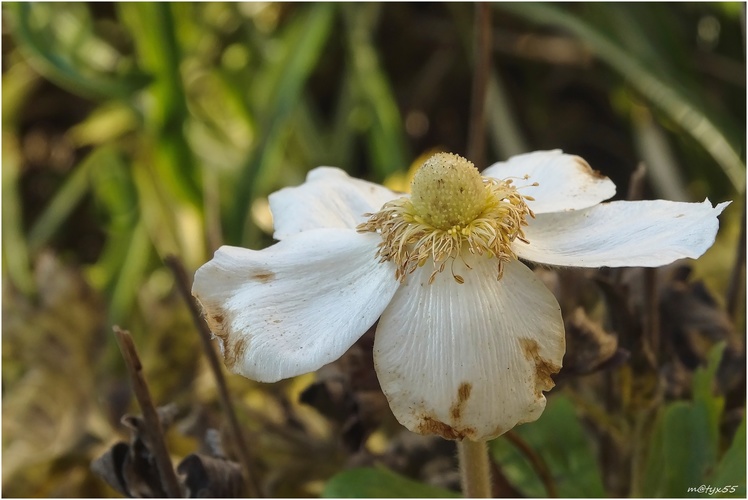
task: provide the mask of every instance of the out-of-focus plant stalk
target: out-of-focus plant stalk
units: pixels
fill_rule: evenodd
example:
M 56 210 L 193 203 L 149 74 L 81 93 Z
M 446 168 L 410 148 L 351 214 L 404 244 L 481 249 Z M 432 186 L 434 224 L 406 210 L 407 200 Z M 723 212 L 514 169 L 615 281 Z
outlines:
M 488 84 L 491 71 L 491 11 L 487 3 L 478 3 L 475 9 L 474 71 L 472 89 L 471 110 L 468 139 L 467 156 L 480 170 L 485 166 L 485 146 L 486 124 L 485 113 Z

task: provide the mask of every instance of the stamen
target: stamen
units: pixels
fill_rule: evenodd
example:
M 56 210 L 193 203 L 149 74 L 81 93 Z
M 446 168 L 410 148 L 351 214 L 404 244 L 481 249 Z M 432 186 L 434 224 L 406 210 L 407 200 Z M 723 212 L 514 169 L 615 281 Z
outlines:
M 461 253 L 465 250 L 474 255 L 497 259 L 497 280 L 502 278 L 505 263 L 517 257 L 510 247 L 514 240 L 527 241 L 522 228 L 527 225 L 527 217 L 536 217 L 525 201 L 533 198 L 521 196 L 511 179 L 501 180 L 490 178 L 480 178 L 481 186 L 477 196 L 471 186 L 471 198 L 462 205 L 458 196 L 450 200 L 449 214 L 457 213 L 462 215 L 451 219 L 434 208 L 437 204 L 421 196 L 420 206 L 428 206 L 430 213 L 425 216 L 415 207 L 411 198 L 405 197 L 388 202 L 376 214 L 365 214 L 370 218 L 356 228 L 360 232 L 378 232 L 382 237 L 377 254 L 381 261 L 392 261 L 397 265 L 396 278 L 403 283 L 408 274 L 432 260 L 434 267 L 428 281 L 432 284 L 438 274 L 443 272 L 448 260 L 461 259 L 470 270 Z M 457 283 L 464 283 L 464 278 L 452 270 L 451 274 Z M 435 225 L 432 221 L 440 222 L 441 228 Z M 425 191 L 436 199 L 436 194 Z M 443 177 L 439 177 L 439 182 L 443 182 Z M 448 220 L 449 224 L 441 224 Z

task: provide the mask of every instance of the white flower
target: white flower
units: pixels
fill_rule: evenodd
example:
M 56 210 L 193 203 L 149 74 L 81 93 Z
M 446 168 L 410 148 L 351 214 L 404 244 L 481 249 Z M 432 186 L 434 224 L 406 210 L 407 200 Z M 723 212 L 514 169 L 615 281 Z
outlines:
M 261 251 L 224 246 L 196 273 L 193 291 L 214 334 L 220 339 L 227 367 L 253 380 L 271 382 L 313 371 L 338 358 L 378 319 L 373 359 L 381 385 L 398 420 L 411 431 L 453 439 L 490 440 L 522 422 L 535 420 L 546 406 L 543 393 L 554 386 L 551 375 L 559 371 L 565 350 L 563 324 L 556 298 L 518 258 L 545 264 L 565 266 L 661 266 L 683 257 L 697 258 L 712 245 L 718 228 L 717 217 L 728 204 L 651 201 L 600 203 L 615 195 L 615 185 L 578 157 L 552 151 L 520 155 L 487 168 L 480 176 L 468 161 L 454 155 L 439 154 L 418 171 L 411 196 L 398 194 L 378 185 L 351 178 L 340 169 L 322 167 L 312 170 L 302 186 L 282 189 L 269 197 L 278 243 Z

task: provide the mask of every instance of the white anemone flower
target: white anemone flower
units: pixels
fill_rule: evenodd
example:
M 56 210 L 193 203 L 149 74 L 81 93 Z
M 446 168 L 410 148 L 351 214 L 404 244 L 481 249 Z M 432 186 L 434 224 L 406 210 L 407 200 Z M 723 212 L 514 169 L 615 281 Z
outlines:
M 350 177 L 340 169 L 323 167 L 310 171 L 304 184 L 276 192 L 269 197 L 277 243 L 261 251 L 224 246 L 196 273 L 193 293 L 202 306 L 212 332 L 220 339 L 226 364 L 233 371 L 256 381 L 271 382 L 314 371 L 337 359 L 377 321 L 373 360 L 381 386 L 398 421 L 412 431 L 453 439 L 488 440 L 519 424 L 537 419 L 545 407 L 544 392 L 555 386 L 551 376 L 560 370 L 565 349 L 564 327 L 557 299 L 520 259 L 548 265 L 588 267 L 615 266 L 661 266 L 682 258 L 698 258 L 714 243 L 719 215 L 728 204 L 686 203 L 666 201 L 604 202 L 615 194 L 615 185 L 580 158 L 557 150 L 519 155 L 479 172 L 471 163 L 459 156 L 441 153 L 429 158 L 415 175 L 411 195 L 399 194 L 379 185 Z

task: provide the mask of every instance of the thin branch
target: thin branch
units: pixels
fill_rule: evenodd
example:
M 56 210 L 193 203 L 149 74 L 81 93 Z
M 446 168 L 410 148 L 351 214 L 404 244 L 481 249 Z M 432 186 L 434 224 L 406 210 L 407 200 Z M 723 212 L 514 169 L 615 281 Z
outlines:
M 475 5 L 475 20 L 474 71 L 471 101 L 471 110 L 468 139 L 467 156 L 476 166 L 479 170 L 485 167 L 485 148 L 486 126 L 485 112 L 488 83 L 491 72 L 491 14 L 490 5 L 484 1 Z
M 167 256 L 165 262 L 172 272 L 178 289 L 187 304 L 202 342 L 203 349 L 208 359 L 210 367 L 214 375 L 218 389 L 219 397 L 224 411 L 228 417 L 229 427 L 238 457 L 243 469 L 248 491 L 250 497 L 260 497 L 260 489 L 253 472 L 252 461 L 245 437 L 236 415 L 222 370 L 220 361 L 217 356 L 211 339 L 212 335 L 191 293 L 190 281 L 183 265 L 176 256 Z
M 556 486 L 549 469 L 544 459 L 539 455 L 514 431 L 510 431 L 503 435 L 522 453 L 523 453 L 530 462 L 533 468 L 543 483 L 549 497 L 554 498 L 558 498 L 558 492 Z
M 120 329 L 117 325 L 113 329 L 128 370 L 132 382 L 134 393 L 142 412 L 144 424 L 150 450 L 154 456 L 161 481 L 169 497 L 182 499 L 183 495 L 166 446 L 161 422 L 156 409 L 152 402 L 148 387 L 142 372 L 143 368 L 129 331 Z

